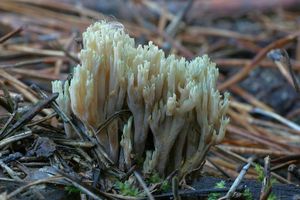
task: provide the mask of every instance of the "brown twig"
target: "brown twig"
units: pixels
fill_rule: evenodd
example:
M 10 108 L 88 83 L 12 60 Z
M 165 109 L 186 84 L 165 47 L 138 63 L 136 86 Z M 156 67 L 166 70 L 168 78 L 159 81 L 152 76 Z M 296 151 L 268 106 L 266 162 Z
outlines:
M 148 188 L 146 184 L 143 180 L 140 174 L 136 171 L 134 171 L 134 174 L 138 181 L 140 185 L 141 185 L 145 192 L 149 200 L 154 200 L 154 198 Z
M 248 64 L 240 71 L 236 74 L 224 82 L 220 85 L 217 87 L 221 90 L 223 90 L 232 85 L 238 82 L 244 78 L 262 59 L 266 56 L 269 51 L 276 48 L 280 48 L 293 41 L 298 37 L 299 33 L 300 32 L 298 32 L 289 35 L 281 39 L 275 41 L 270 44 L 257 53 L 253 60 Z
M 18 194 L 31 187 L 35 185 L 41 184 L 44 183 L 50 183 L 54 181 L 56 181 L 62 179 L 62 177 L 60 176 L 52 176 L 54 177 L 50 177 L 43 179 L 37 180 L 27 184 L 21 187 L 20 187 L 7 195 L 7 200 L 12 198 Z
M 240 184 L 248 170 L 251 165 L 252 161 L 253 163 L 253 158 L 250 158 L 247 164 L 245 165 L 244 166 L 240 172 L 240 173 L 237 178 L 236 178 L 234 182 L 225 196 L 221 198 L 219 198 L 219 200 L 230 199 L 232 198 L 236 190 Z
M 260 200 L 267 200 L 272 191 L 271 175 L 270 170 L 270 158 L 268 155 L 264 160 L 264 177 L 263 184 L 261 190 L 260 196 Z
M 35 116 L 43 109 L 52 102 L 58 97 L 58 94 L 56 93 L 51 95 L 50 96 L 48 99 L 42 100 L 34 106 L 21 117 L 16 123 L 12 125 L 12 127 L 5 132 L 0 136 L 1 138 L 2 139 L 10 135 L 14 132 L 16 131 L 23 126 L 28 122 Z
M 0 38 L 0 44 L 4 43 L 6 41 L 12 37 L 16 35 L 22 31 L 23 31 L 23 27 L 20 27 L 8 33 Z
M 275 50 L 271 50 L 268 54 L 268 57 L 277 65 L 279 69 L 289 82 L 292 86 L 293 85 L 298 93 L 300 92 L 299 85 L 297 82 L 294 71 L 293 71 L 290 59 L 289 58 L 288 54 L 285 49 L 273 49 Z M 285 67 L 286 66 L 288 67 Z

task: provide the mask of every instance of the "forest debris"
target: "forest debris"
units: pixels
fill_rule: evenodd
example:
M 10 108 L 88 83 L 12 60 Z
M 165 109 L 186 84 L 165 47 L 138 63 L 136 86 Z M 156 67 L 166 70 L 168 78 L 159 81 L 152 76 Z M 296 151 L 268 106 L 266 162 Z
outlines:
M 10 32 L 0 38 L 0 44 L 3 43 L 15 35 L 21 32 L 23 29 L 22 27 L 21 27 L 17 29 L 12 31 L 13 32 Z
M 291 62 L 289 58 L 288 53 L 283 49 L 275 49 L 273 50 L 272 50 L 267 54 L 270 59 L 274 62 L 284 76 L 286 77 L 290 84 L 294 86 L 298 93 L 299 92 L 300 92 L 299 84 L 298 84 L 295 73 L 294 72 L 292 69 Z
M 298 37 L 299 33 L 300 32 L 295 32 L 297 33 L 293 33 L 285 37 L 275 41 L 265 47 L 261 50 L 256 55 L 250 63 L 246 65 L 243 69 L 233 76 L 220 85 L 219 85 L 218 89 L 223 90 L 231 85 L 232 85 L 238 82 L 244 78 L 253 68 L 257 66 L 257 65 L 267 54 L 270 50 L 283 47 L 287 44 L 293 41 Z
M 181 198 L 178 192 L 178 179 L 175 175 L 172 179 L 172 189 L 174 200 L 181 200 Z
M 272 191 L 272 183 L 270 169 L 270 157 L 268 156 L 263 160 L 265 161 L 264 168 L 264 175 L 263 184 L 261 189 L 260 200 L 267 200 L 270 195 Z
M 224 197 L 220 198 L 220 200 L 223 199 L 228 199 L 232 198 L 237 188 L 243 179 L 248 170 L 251 165 L 252 161 L 253 163 L 253 158 L 250 158 L 247 164 L 245 165 L 244 166 L 240 172 L 239 176 L 237 177 L 227 193 Z
M 79 180 L 76 179 L 78 178 L 72 177 L 72 176 L 65 173 L 59 170 L 57 170 L 57 173 L 61 175 L 62 177 L 68 181 L 73 185 L 80 189 L 80 190 L 84 192 L 91 197 L 95 199 L 100 200 L 106 197 L 105 193 L 102 192 L 97 189 L 90 186 L 84 183 Z
M 291 164 L 290 166 L 289 164 L 288 171 L 289 172 L 297 178 L 300 179 L 300 170 L 295 164 Z
M 38 158 L 43 157 L 47 158 L 52 155 L 53 155 L 56 150 L 56 146 L 54 142 L 50 139 L 45 137 L 38 137 L 34 144 L 33 144 L 31 149 L 27 152 L 27 156 L 32 156 L 34 155 L 38 157 Z
M 147 187 L 146 183 L 145 183 L 140 174 L 136 171 L 134 171 L 134 174 L 138 181 L 140 185 L 141 185 L 145 192 L 149 200 L 154 200 L 154 198 L 151 193 Z
M 57 180 L 62 179 L 62 177 L 60 176 L 51 176 L 53 177 L 49 177 L 44 179 L 40 179 L 29 183 L 25 185 L 20 187 L 14 191 L 8 194 L 7 196 L 7 200 L 10 199 L 23 191 L 35 185 L 46 183 L 50 183 Z
M 255 108 L 274 113 L 298 126 L 299 108 L 298 95 L 278 72 L 276 64 L 262 56 L 257 62 L 256 58 L 267 44 L 275 43 L 281 39 L 299 33 L 297 20 L 300 14 L 298 9 L 289 10 L 272 8 L 269 14 L 260 9 L 281 4 L 296 5 L 294 1 L 275 2 L 268 0 L 250 3 L 246 5 L 219 3 L 224 0 L 217 0 L 217 5 L 196 0 L 183 18 L 177 10 L 183 10 L 187 2 L 179 1 L 128 1 L 121 6 L 112 1 L 106 1 L 102 4 L 94 4 L 95 0 L 79 1 L 75 4 L 67 4 L 70 0 L 55 1 L 45 0 L 41 1 L 29 0 L 2 0 L 0 4 L 0 35 L 7 38 L 0 46 L 0 82 L 7 87 L 8 91 L 0 91 L 0 127 L 4 134 L 18 121 L 21 113 L 38 101 L 36 91 L 41 99 L 47 99 L 51 90 L 49 79 L 58 79 L 65 80 L 76 62 L 78 46 L 72 44 L 75 37 L 93 22 L 106 18 L 107 22 L 118 21 L 124 24 L 125 30 L 131 37 L 135 37 L 138 44 L 145 44 L 151 40 L 156 45 L 162 47 L 166 43 L 170 44 L 172 53 L 191 59 L 204 53 L 209 54 L 217 64 L 220 70 L 221 84 L 227 82 L 234 73 L 249 65 L 259 65 L 262 69 L 249 70 L 244 77 L 248 79 L 240 84 L 233 84 L 226 87 L 232 94 L 229 111 L 231 122 L 221 147 L 224 151 L 213 149 L 208 155 L 208 161 L 203 166 L 202 172 L 218 176 L 236 177 L 238 173 L 237 169 L 249 156 L 257 155 L 256 163 L 262 163 L 262 158 L 269 154 L 274 164 L 271 175 L 281 182 L 298 184 L 299 180 L 290 172 L 286 180 L 287 165 L 295 164 L 298 169 L 300 135 L 298 130 L 267 115 L 251 112 Z M 134 145 L 127 143 L 127 155 L 123 156 L 123 146 L 120 146 L 120 162 L 114 164 L 94 134 L 108 134 L 107 128 L 118 120 L 120 135 L 131 114 L 130 110 L 119 110 L 107 116 L 103 123 L 97 124 L 96 130 L 88 130 L 75 115 L 66 116 L 54 101 L 50 106 L 55 110 L 45 109 L 31 120 L 26 122 L 16 131 L 9 136 L 3 138 L 4 142 L 23 132 L 31 131 L 33 135 L 15 141 L 9 145 L 4 145 L 0 153 L 3 163 L 13 171 L 3 174 L 0 181 L 17 181 L 6 177 L 17 176 L 23 182 L 28 171 L 51 164 L 74 174 L 93 187 L 108 190 L 107 195 L 111 198 L 129 198 L 136 199 L 145 197 L 124 197 L 112 189 L 113 182 L 105 182 L 106 178 L 126 180 L 133 177 L 132 172 L 141 170 L 141 165 L 133 151 Z M 43 159 L 22 156 L 37 138 L 36 134 L 42 137 L 47 137 L 55 143 L 56 149 L 54 155 Z M 286 62 L 283 53 L 280 62 L 291 83 L 291 75 L 298 76 L 300 67 L 299 60 L 299 36 L 295 36 L 285 47 L 290 56 L 290 65 Z M 66 139 L 61 123 L 52 116 L 58 116 L 74 130 L 78 140 Z M 176 20 L 180 18 L 177 29 L 175 38 L 168 36 L 166 27 Z M 280 185 L 284 190 L 276 188 L 276 183 L 273 188 L 278 198 L 286 194 L 291 198 L 293 193 L 284 185 Z M 173 146 L 179 149 L 186 148 L 185 132 Z M 152 174 L 141 174 L 152 193 L 160 188 L 148 183 L 147 177 Z M 208 14 L 198 12 L 193 14 L 194 10 L 199 11 L 199 4 L 204 9 L 218 9 Z M 232 12 L 224 18 L 220 18 L 223 14 L 219 9 L 226 12 L 230 8 L 237 8 L 240 12 Z M 178 154 L 167 164 L 180 163 L 184 155 Z M 256 178 L 257 174 L 251 167 L 244 178 Z M 24 27 L 22 33 L 7 37 L 5 36 L 15 31 L 20 27 Z M 33 91 L 27 86 L 34 83 L 43 89 Z M 207 194 L 203 190 L 189 191 L 196 196 Z M 177 194 L 186 199 L 189 192 L 179 190 Z M 261 187 L 257 183 L 254 193 L 258 199 Z M 147 150 L 154 151 L 151 141 L 145 146 Z M 187 181 L 194 177 L 200 174 L 196 172 L 187 177 Z M 197 138 L 190 137 L 189 141 L 196 145 Z M 36 188 L 27 192 L 35 195 Z M 172 197 L 174 193 L 167 193 L 166 198 Z M 84 7 L 89 4 L 93 5 L 90 10 Z M 125 8 L 130 4 L 131 8 L 128 13 Z M 91 9 L 99 9 L 107 15 Z M 15 197 L 27 195 L 23 192 Z M 16 100 L 21 96 L 25 97 L 20 101 Z M 125 156 L 129 165 L 125 166 Z M 112 14 L 118 19 L 107 16 Z M 167 169 L 166 176 L 172 170 Z M 193 127 L 197 132 L 200 128 Z M 245 9 L 251 9 L 245 14 Z M 208 4 L 212 7 L 204 7 Z M 141 189 L 141 185 L 135 184 Z M 221 194 L 227 193 L 228 189 Z
M 19 129 L 32 119 L 35 116 L 43 109 L 58 97 L 58 93 L 55 93 L 51 95 L 50 96 L 48 99 L 42 100 L 34 106 L 33 106 L 31 110 L 26 112 L 13 126 L 6 131 L 7 132 L 2 133 L 1 137 L 2 139 L 6 137 L 11 135 L 11 134 Z
M 9 144 L 25 138 L 31 136 L 32 136 L 32 131 L 28 130 L 30 131 L 26 131 L 15 135 L 10 137 L 6 137 L 6 138 L 0 141 L 0 149 L 1 149 L 5 146 Z

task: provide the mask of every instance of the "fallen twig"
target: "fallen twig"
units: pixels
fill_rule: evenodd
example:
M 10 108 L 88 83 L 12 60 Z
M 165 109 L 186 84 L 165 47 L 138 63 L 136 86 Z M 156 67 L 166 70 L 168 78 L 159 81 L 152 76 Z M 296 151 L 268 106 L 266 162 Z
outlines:
M 28 122 L 35 116 L 44 108 L 52 102 L 58 97 L 58 94 L 56 93 L 51 95 L 49 95 L 51 96 L 47 99 L 42 100 L 34 106 L 33 106 L 31 110 L 27 111 L 14 125 L 0 136 L 1 140 L 2 139 L 10 135 L 14 132 L 16 131 L 23 126 Z
M 287 51 L 284 49 L 273 49 L 275 50 L 271 50 L 268 54 L 268 57 L 276 64 L 282 73 L 287 79 L 295 88 L 298 93 L 300 92 L 300 90 L 298 82 L 297 82 L 295 74 L 292 68 L 291 62 L 288 55 Z M 289 71 L 289 74 L 287 71 L 285 66 L 283 65 L 286 65 Z
M 92 186 L 87 185 L 81 181 L 76 179 L 75 177 L 71 177 L 71 176 L 65 173 L 60 170 L 57 169 L 57 173 L 61 175 L 62 177 L 68 181 L 73 185 L 91 197 L 95 199 L 100 200 L 106 197 L 107 197 L 104 193 L 95 188 L 91 187 Z
M 13 143 L 11 142 L 15 142 L 22 139 L 26 138 L 30 136 L 32 136 L 32 132 L 31 131 L 27 131 L 22 133 L 6 138 L 1 140 L 0 143 L 0 149 L 1 149 L 8 144 Z
M 9 39 L 22 31 L 23 31 L 23 27 L 21 27 L 17 28 L 17 29 L 12 31 L 8 33 L 2 37 L 0 39 L 0 44 L 3 43 Z
M 29 183 L 26 185 L 20 187 L 7 195 L 7 200 L 12 198 L 18 194 L 31 187 L 35 185 L 46 183 L 53 182 L 51 181 L 56 181 L 62 179 L 62 177 L 60 176 L 54 176 L 52 177 L 51 177 L 39 180 Z
M 258 53 L 256 55 L 252 61 L 248 64 L 240 71 L 238 73 L 231 77 L 220 85 L 219 84 L 218 89 L 223 90 L 232 85 L 243 79 L 262 59 L 266 56 L 269 51 L 276 48 L 280 48 L 293 41 L 298 37 L 299 33 L 300 32 L 297 32 L 289 35 L 270 44 L 264 48 Z
M 263 184 L 261 189 L 260 200 L 267 200 L 272 190 L 271 176 L 270 169 L 270 157 L 268 156 L 263 160 L 265 161 L 264 172 L 264 177 Z
M 253 158 L 250 158 L 247 164 L 245 165 L 244 166 L 240 172 L 240 173 L 237 178 L 236 178 L 234 182 L 225 196 L 219 199 L 219 200 L 228 199 L 232 198 L 239 185 L 243 179 L 248 170 L 251 165 L 252 161 L 253 163 Z
M 148 198 L 148 199 L 153 200 L 154 200 L 154 198 L 149 190 L 147 186 L 143 180 L 140 174 L 136 171 L 134 171 L 134 174 L 138 181 L 140 185 L 141 185 L 145 192 Z

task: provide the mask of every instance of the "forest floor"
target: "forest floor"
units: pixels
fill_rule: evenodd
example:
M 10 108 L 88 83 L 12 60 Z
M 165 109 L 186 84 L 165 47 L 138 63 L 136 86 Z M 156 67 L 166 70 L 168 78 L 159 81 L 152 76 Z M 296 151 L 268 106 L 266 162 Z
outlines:
M 132 197 L 119 193 L 111 185 L 110 190 L 101 190 L 96 186 L 101 184 L 101 170 L 94 167 L 93 156 L 89 153 L 95 144 L 90 141 L 73 141 L 64 137 L 64 128 L 58 120 L 59 110 L 54 103 L 55 95 L 51 94 L 51 80 L 65 80 L 78 63 L 78 53 L 81 47 L 81 34 L 89 25 L 98 20 L 117 21 L 123 24 L 127 32 L 141 45 L 152 41 L 167 53 L 172 53 L 189 59 L 206 54 L 216 63 L 220 73 L 218 88 L 222 93 L 227 91 L 232 95 L 228 115 L 230 119 L 225 138 L 222 143 L 210 149 L 202 171 L 202 178 L 195 180 L 179 190 L 170 188 L 165 194 L 153 193 L 156 199 L 176 197 L 176 191 L 181 197 L 217 199 L 227 193 L 234 180 L 242 180 L 234 189 L 236 199 L 247 199 L 244 195 L 249 190 L 253 199 L 300 199 L 300 190 L 297 186 L 300 179 L 300 106 L 298 81 L 300 68 L 300 4 L 296 1 L 250 1 L 246 4 L 238 4 L 233 0 L 157 1 L 135 0 L 130 1 L 64 0 L 0 0 L 0 199 L 92 199 L 143 199 L 134 195 L 139 192 L 132 188 L 128 189 Z M 122 172 L 120 176 L 122 180 L 131 172 Z M 53 165 L 58 165 L 65 170 L 58 171 Z M 244 177 L 238 177 L 243 170 L 247 172 Z

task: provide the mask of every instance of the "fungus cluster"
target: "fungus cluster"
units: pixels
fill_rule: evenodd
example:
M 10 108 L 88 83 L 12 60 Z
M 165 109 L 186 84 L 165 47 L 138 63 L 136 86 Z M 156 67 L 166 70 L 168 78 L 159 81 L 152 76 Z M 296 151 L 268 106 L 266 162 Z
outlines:
M 97 137 L 106 152 L 116 164 L 124 164 L 127 168 L 131 166 L 134 160 L 143 160 L 143 173 L 159 172 L 163 176 L 175 169 L 179 169 L 179 174 L 184 175 L 200 166 L 210 146 L 219 143 L 224 136 L 226 126 L 229 120 L 226 116 L 228 104 L 228 93 L 222 97 L 216 87 L 216 83 L 218 76 L 218 70 L 206 55 L 188 61 L 183 58 L 179 59 L 172 55 L 166 57 L 164 52 L 150 42 L 144 46 L 135 46 L 134 40 L 127 35 L 121 25 L 101 21 L 91 25 L 83 34 L 83 48 L 80 53 L 81 64 L 75 67 L 71 83 L 58 81 L 53 82 L 53 92 L 59 92 L 58 104 L 68 116 L 72 113 L 82 121 L 88 128 L 95 129 L 112 115 L 123 109 L 130 109 L 132 116 L 125 125 L 116 119 L 101 133 Z M 66 132 L 71 135 L 72 130 L 66 125 Z

